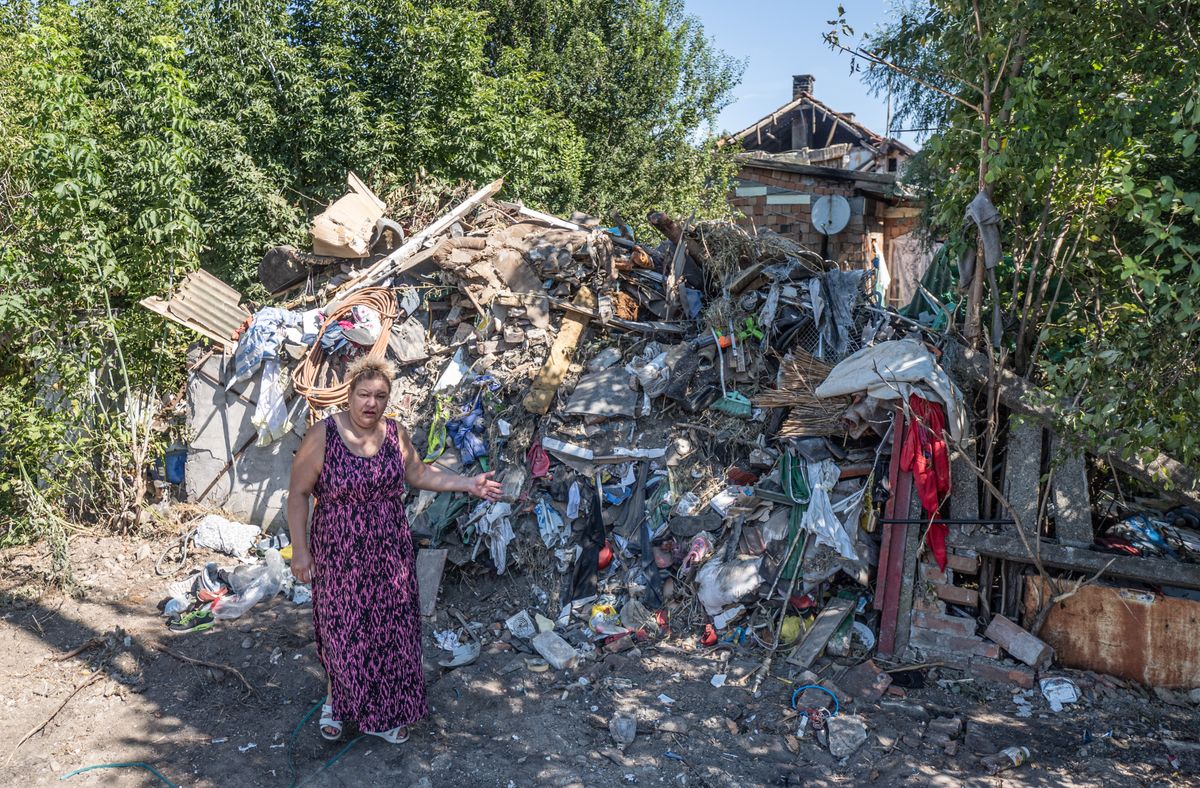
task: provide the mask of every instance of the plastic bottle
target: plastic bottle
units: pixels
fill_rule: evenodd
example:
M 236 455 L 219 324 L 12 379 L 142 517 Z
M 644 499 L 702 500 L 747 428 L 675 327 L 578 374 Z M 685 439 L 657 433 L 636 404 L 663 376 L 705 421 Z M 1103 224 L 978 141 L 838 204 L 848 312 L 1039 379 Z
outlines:
M 994 755 L 984 758 L 982 762 L 990 774 L 994 774 L 1020 766 L 1029 760 L 1030 754 L 1029 748 L 1022 746 L 1009 747 Z

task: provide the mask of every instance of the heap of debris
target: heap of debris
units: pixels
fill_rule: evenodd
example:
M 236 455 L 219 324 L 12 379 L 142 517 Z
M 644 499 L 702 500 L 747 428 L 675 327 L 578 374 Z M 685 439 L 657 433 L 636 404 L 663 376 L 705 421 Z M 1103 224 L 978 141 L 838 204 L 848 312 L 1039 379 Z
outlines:
M 446 562 L 462 573 L 522 572 L 529 578 L 535 604 L 508 617 L 504 631 L 489 633 L 560 668 L 675 634 L 696 650 L 726 646 L 753 650 L 761 666 L 750 679 L 755 691 L 775 671 L 801 683 L 791 705 L 820 728 L 837 716 L 841 689 L 865 701 L 900 693 L 867 656 L 888 661 L 931 654 L 984 680 L 1015 681 L 1029 687 L 1054 650 L 1004 616 L 980 614 L 979 552 L 955 535 L 1012 521 L 979 519 L 980 487 L 969 446 L 976 431 L 962 392 L 940 364 L 948 339 L 881 305 L 872 269 L 846 270 L 778 235 L 654 214 L 647 219 L 663 237 L 654 244 L 580 214 L 566 220 L 493 199 L 502 182 L 489 184 L 407 239 L 367 188 L 352 177 L 351 192 L 313 223 L 314 253 L 279 247 L 265 257 L 260 276 L 280 300 L 253 312 L 194 308 L 199 296 L 215 286 L 198 274 L 172 300 L 147 305 L 219 341 L 226 349 L 193 365 L 221 394 L 217 407 L 254 407 L 251 432 L 227 431 L 218 478 L 188 479 L 193 500 L 228 505 L 241 453 L 296 437 L 345 401 L 342 373 L 361 354 L 386 356 L 399 366 L 390 413 L 408 428 L 423 459 L 457 471 L 494 470 L 505 487 L 500 503 L 473 503 L 461 494 L 420 492 L 409 499 L 409 517 L 421 549 L 422 613 L 432 615 Z M 463 622 L 437 634 L 452 667 L 477 656 L 481 628 Z M 173 610 L 206 604 L 196 591 L 223 581 L 210 570 L 176 587 Z M 839 675 L 840 690 L 810 672 L 822 655 L 861 664 Z M 286 486 L 287 451 L 271 479 L 251 478 L 257 501 Z M 831 749 L 860 740 L 850 718 L 827 727 Z M 266 588 L 304 594 L 288 577 L 272 582 Z M 284 535 L 262 545 L 268 554 L 287 543 Z M 1002 648 L 1024 665 L 1001 662 Z M 256 402 L 244 394 L 256 379 Z M 199 438 L 192 452 L 212 450 Z

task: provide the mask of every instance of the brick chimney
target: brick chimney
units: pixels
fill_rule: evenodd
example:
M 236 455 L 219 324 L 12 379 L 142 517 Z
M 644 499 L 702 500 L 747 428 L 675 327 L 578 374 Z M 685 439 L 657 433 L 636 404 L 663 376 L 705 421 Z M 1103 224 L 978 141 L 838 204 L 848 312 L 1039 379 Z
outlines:
M 815 77 L 811 74 L 793 75 L 793 99 L 799 98 L 802 92 L 813 96 Z

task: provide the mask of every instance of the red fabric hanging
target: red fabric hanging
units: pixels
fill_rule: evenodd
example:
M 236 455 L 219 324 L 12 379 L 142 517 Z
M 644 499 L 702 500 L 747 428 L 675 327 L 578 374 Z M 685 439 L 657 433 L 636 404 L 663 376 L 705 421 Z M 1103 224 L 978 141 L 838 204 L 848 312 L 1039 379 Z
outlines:
M 914 394 L 908 399 L 913 418 L 907 424 L 901 450 L 901 470 L 913 472 L 914 484 L 925 514 L 934 520 L 940 516 L 940 502 L 950 490 L 950 471 L 947 445 L 943 436 L 945 431 L 945 417 L 943 407 Z M 948 527 L 943 523 L 933 523 L 928 530 L 926 540 L 941 570 L 946 568 L 946 548 L 945 543 Z

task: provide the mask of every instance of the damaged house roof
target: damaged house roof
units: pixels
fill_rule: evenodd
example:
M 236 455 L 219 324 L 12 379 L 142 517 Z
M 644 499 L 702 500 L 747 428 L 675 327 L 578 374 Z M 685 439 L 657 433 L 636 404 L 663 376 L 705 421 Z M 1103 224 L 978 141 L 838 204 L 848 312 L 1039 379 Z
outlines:
M 793 76 L 793 93 L 792 100 L 740 131 L 725 139 L 724 143 L 738 142 L 747 150 L 797 164 L 815 164 L 861 171 L 895 172 L 902 161 L 916 152 L 897 140 L 878 134 L 857 121 L 853 113 L 840 113 L 814 97 L 815 78 L 811 75 Z

